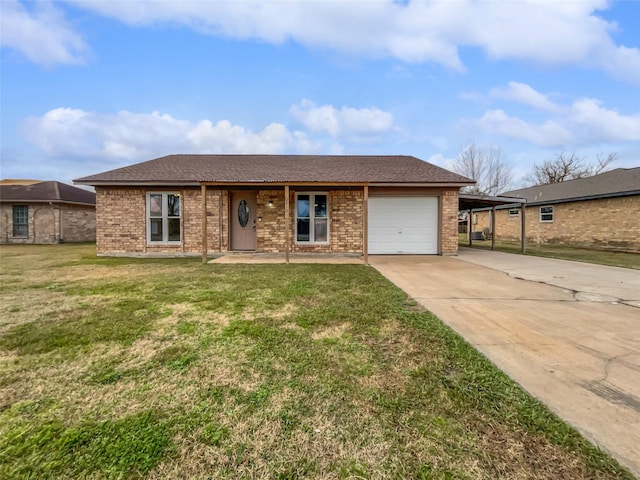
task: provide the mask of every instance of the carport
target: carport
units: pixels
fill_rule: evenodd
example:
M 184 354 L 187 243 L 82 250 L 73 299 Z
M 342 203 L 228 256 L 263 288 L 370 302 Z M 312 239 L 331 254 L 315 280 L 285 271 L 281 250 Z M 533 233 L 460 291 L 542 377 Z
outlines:
M 526 199 L 517 197 L 495 196 L 468 194 L 461 193 L 459 196 L 459 212 L 467 212 L 467 230 L 469 246 L 472 246 L 473 238 L 472 231 L 474 210 L 490 210 L 491 214 L 491 250 L 495 250 L 496 208 L 499 206 L 511 206 L 520 210 L 521 252 L 526 252 L 526 223 L 525 219 L 526 209 L 525 210 Z

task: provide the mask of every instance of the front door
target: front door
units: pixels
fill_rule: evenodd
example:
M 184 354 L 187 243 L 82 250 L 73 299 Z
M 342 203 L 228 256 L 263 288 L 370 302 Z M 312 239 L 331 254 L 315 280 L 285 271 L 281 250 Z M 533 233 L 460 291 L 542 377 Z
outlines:
M 232 193 L 231 210 L 230 214 L 231 236 L 231 249 L 238 251 L 252 251 L 256 250 L 257 243 L 256 226 L 257 195 L 255 191 L 237 191 Z

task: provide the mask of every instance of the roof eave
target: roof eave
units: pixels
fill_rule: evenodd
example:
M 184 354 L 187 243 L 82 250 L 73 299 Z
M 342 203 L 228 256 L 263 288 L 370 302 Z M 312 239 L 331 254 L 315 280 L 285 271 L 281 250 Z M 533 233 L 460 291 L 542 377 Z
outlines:
M 461 188 L 467 186 L 474 185 L 475 182 L 374 182 L 367 184 L 371 187 L 444 187 Z
M 279 187 L 288 186 L 323 185 L 338 186 L 364 186 L 368 184 L 365 182 L 351 182 L 311 181 L 251 181 L 247 182 L 229 181 L 203 181 L 198 185 L 213 186 L 253 186 L 270 187 L 275 186 Z
M 584 196 L 578 197 L 568 198 L 549 200 L 544 200 L 529 202 L 526 204 L 530 206 L 549 205 L 554 204 L 575 202 L 611 198 L 615 198 L 629 196 L 640 195 L 640 190 L 633 190 L 631 191 L 610 193 Z
M 123 180 L 113 181 L 107 181 L 87 180 L 80 179 L 72 181 L 75 185 L 100 186 L 125 186 L 129 187 L 142 186 L 170 186 L 174 187 L 191 186 L 200 186 L 201 183 L 196 181 L 186 181 L 182 182 L 170 181 L 127 181 Z
M 24 199 L 0 199 L 0 203 L 22 203 L 27 204 L 27 203 L 50 204 L 60 204 L 79 205 L 95 207 L 95 203 L 80 202 L 63 200 L 55 199 L 57 200 L 46 200 Z
M 351 186 L 390 187 L 444 187 L 459 188 L 475 184 L 475 182 L 344 182 L 322 181 L 279 181 L 275 182 L 267 181 L 251 181 L 247 182 L 227 181 L 182 181 L 180 182 L 172 181 L 103 181 L 78 179 L 72 182 L 77 185 L 100 186 L 125 186 L 129 187 L 134 186 L 169 186 L 173 187 L 198 186 L 204 185 L 211 186 L 275 186 L 316 185 Z

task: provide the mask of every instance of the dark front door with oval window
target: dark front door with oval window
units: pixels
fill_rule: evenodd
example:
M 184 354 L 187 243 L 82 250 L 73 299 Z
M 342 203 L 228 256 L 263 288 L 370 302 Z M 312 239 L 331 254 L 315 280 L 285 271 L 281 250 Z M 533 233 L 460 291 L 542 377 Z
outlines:
M 252 191 L 237 191 L 232 193 L 231 209 L 230 214 L 231 236 L 231 250 L 255 251 L 257 246 L 256 223 L 257 217 L 256 213 L 257 199 L 256 192 Z

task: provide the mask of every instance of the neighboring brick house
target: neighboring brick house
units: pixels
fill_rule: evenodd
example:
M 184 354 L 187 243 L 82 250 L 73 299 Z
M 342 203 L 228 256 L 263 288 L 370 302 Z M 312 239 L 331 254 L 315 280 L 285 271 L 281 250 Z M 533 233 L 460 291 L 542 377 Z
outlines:
M 527 201 L 525 215 L 526 242 L 543 243 L 553 243 L 598 248 L 640 252 L 640 167 L 626 169 L 621 168 L 583 179 L 571 180 L 559 183 L 525 188 L 504 193 L 505 197 L 524 197 Z M 497 207 L 495 237 L 499 240 L 519 240 L 521 233 L 520 206 Z M 490 211 L 474 211 L 477 222 L 472 229 L 479 231 L 490 228 Z
M 370 253 L 456 254 L 458 195 L 460 187 L 472 184 L 471 180 L 411 156 L 172 155 L 75 180 L 79 184 L 95 186 L 97 197 L 97 250 L 99 255 L 163 254 L 174 255 L 208 254 L 231 251 L 277 252 L 286 254 L 303 252 L 364 254 L 365 258 Z
M 96 241 L 95 211 L 95 193 L 56 181 L 22 180 L 1 180 L 0 185 L 0 243 L 55 244 L 65 242 L 75 242 Z

